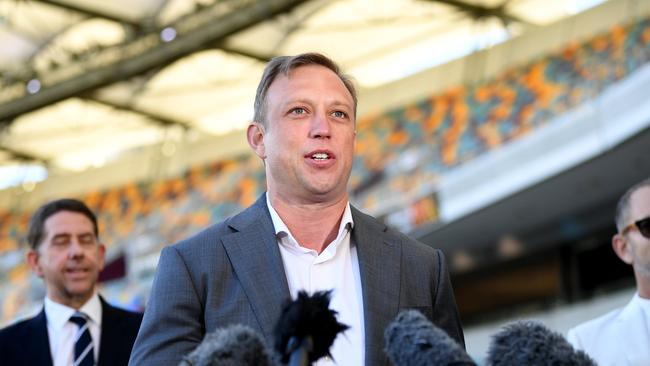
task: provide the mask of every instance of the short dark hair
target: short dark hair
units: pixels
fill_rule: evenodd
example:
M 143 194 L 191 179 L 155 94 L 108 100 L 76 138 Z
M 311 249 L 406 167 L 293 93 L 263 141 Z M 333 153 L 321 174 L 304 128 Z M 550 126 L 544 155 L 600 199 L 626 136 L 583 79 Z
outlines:
M 619 200 L 617 205 L 616 214 L 615 220 L 618 232 L 621 233 L 629 223 L 629 213 L 630 199 L 633 193 L 639 189 L 646 186 L 650 186 L 650 178 L 647 178 L 629 188 Z
M 69 211 L 79 213 L 84 215 L 92 222 L 95 236 L 98 238 L 98 228 L 96 216 L 83 202 L 75 199 L 65 198 L 49 202 L 37 209 L 31 219 L 28 231 L 27 240 L 31 248 L 36 250 L 45 236 L 45 222 L 48 218 L 57 213 L 63 211 Z
M 281 74 L 285 76 L 289 75 L 290 71 L 302 66 L 317 65 L 325 67 L 335 73 L 341 80 L 352 96 L 354 103 L 354 113 L 356 117 L 357 97 L 356 90 L 351 78 L 342 73 L 338 65 L 331 59 L 319 53 L 304 53 L 293 56 L 283 56 L 275 57 L 267 64 L 257 89 L 254 105 L 254 121 L 266 126 L 266 99 L 268 90 L 273 81 Z

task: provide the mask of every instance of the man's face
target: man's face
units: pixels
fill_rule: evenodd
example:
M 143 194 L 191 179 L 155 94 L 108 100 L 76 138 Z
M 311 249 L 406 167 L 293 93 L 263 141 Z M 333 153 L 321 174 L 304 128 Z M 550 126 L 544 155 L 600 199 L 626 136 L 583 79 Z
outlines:
M 631 263 L 637 273 L 641 274 L 646 278 L 650 279 L 650 239 L 643 237 L 637 229 L 633 228 L 626 233 L 625 237 L 628 242 L 631 256 Z M 633 193 L 630 197 L 629 213 L 628 218 L 628 224 L 650 216 L 650 186 L 644 186 Z
M 346 188 L 352 165 L 355 139 L 354 101 L 350 93 L 336 74 L 323 66 L 309 65 L 298 67 L 290 72 L 289 77 L 280 74 L 269 87 L 267 95 L 267 119 L 265 128 L 258 127 L 261 131 L 261 142 L 255 149 L 256 153 L 265 160 L 269 192 L 295 202 L 324 202 L 347 197 Z
M 85 303 L 94 292 L 99 272 L 104 268 L 105 247 L 97 241 L 93 228 L 93 224 L 87 217 L 80 213 L 68 211 L 61 211 L 47 218 L 44 224 L 44 237 L 37 249 L 28 252 L 28 262 L 37 275 L 43 279 L 45 283 L 48 297 L 55 302 L 70 306 Z

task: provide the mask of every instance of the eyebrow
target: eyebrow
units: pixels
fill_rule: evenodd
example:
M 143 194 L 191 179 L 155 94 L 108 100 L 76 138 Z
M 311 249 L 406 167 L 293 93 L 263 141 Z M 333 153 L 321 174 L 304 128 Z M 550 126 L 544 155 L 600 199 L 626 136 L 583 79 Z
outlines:
M 302 98 L 298 99 L 291 99 L 286 101 L 283 105 L 288 106 L 298 103 L 305 104 L 313 104 L 313 101 L 308 99 Z
M 286 101 L 286 103 L 282 104 L 286 107 L 287 107 L 295 103 L 302 103 L 312 105 L 314 104 L 313 100 L 302 98 L 298 98 L 300 99 L 295 99 Z M 353 110 L 353 106 L 348 103 L 344 101 L 336 100 L 335 100 L 327 105 L 333 106 L 344 107 Z
M 56 234 L 51 238 L 53 239 L 69 237 L 73 236 L 73 234 L 65 232 L 64 233 L 60 233 Z M 80 237 L 87 236 L 93 236 L 94 238 L 94 233 L 90 232 L 84 232 L 76 235 Z
M 353 106 L 345 102 L 336 101 L 331 105 L 335 106 L 339 106 L 347 108 L 353 111 Z

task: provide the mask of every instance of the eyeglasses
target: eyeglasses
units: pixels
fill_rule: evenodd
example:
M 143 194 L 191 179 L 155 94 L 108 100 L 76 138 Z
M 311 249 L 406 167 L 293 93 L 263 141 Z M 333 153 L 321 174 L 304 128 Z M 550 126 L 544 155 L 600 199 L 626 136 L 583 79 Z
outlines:
M 624 228 L 621 232 L 621 234 L 624 234 L 628 231 L 635 227 L 636 227 L 643 237 L 650 239 L 650 217 L 646 217 L 646 218 L 636 221 L 630 224 Z

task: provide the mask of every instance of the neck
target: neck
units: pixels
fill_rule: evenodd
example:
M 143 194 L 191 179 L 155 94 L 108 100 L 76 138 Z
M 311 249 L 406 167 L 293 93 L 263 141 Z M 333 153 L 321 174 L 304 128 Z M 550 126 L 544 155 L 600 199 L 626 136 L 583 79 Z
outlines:
M 299 244 L 303 247 L 315 250 L 320 253 L 336 238 L 342 217 L 348 202 L 347 193 L 335 201 L 300 204 L 293 202 L 289 202 L 278 195 L 269 193 L 269 199 L 273 207 Z
M 647 277 L 642 274 L 638 273 L 638 271 L 635 271 L 635 277 L 637 286 L 637 290 L 639 294 L 640 297 L 646 299 L 650 299 L 650 278 Z

